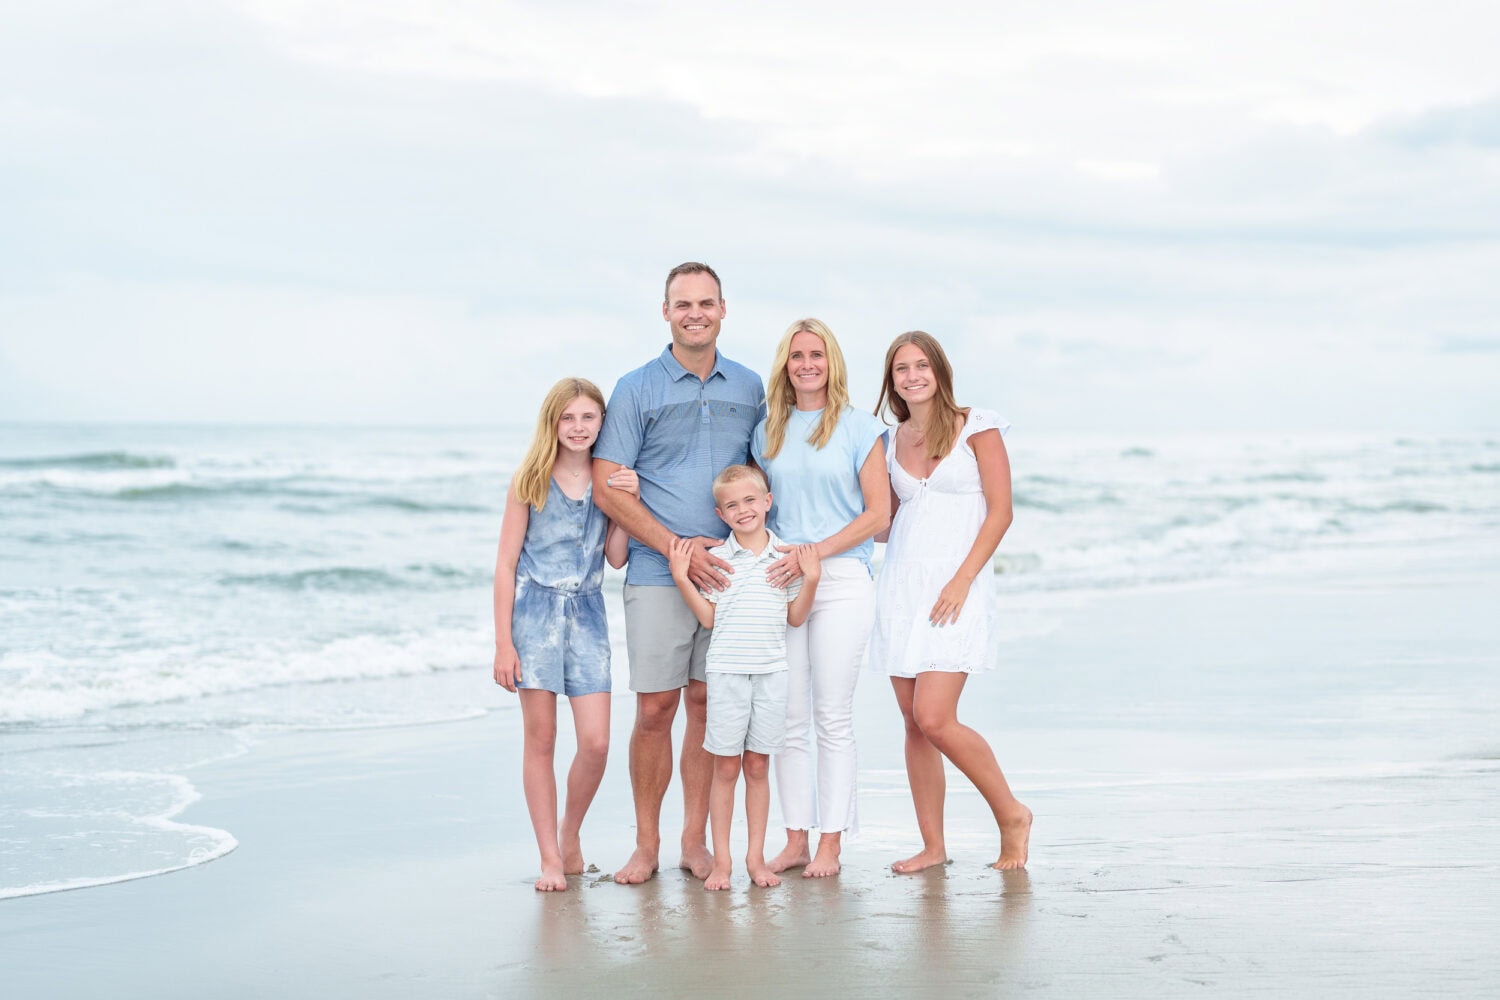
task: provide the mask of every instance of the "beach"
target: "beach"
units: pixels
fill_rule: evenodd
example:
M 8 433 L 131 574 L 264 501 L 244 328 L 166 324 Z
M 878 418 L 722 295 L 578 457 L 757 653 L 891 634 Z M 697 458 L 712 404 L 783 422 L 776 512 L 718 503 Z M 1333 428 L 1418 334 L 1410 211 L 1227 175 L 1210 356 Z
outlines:
M 611 765 L 583 833 L 592 869 L 561 894 L 535 893 L 536 854 L 519 785 L 519 715 L 503 705 L 478 718 L 436 724 L 268 733 L 246 752 L 191 769 L 200 797 L 175 820 L 233 832 L 239 847 L 217 860 L 168 875 L 0 901 L 6 992 L 13 997 L 365 996 L 411 997 L 786 995 L 1146 997 L 1181 996 L 1491 996 L 1500 988 L 1500 965 L 1489 939 L 1500 901 L 1500 740 L 1496 727 L 1500 630 L 1487 610 L 1500 604 L 1500 534 L 1475 534 L 1443 544 L 1377 544 L 1229 578 L 1106 591 L 1010 594 L 1003 608 L 1054 622 L 1045 632 L 1009 641 L 1000 671 L 972 678 L 960 714 L 989 737 L 1015 788 L 1037 815 L 1027 871 L 1002 875 L 986 868 L 998 846 L 982 802 L 957 775 L 950 777 L 947 819 L 951 865 L 904 877 L 886 867 L 917 845 L 901 764 L 900 724 L 885 680 L 867 675 L 858 694 L 862 836 L 846 848 L 841 876 L 755 889 L 738 869 L 731 891 L 707 894 L 664 853 L 662 874 L 642 887 L 615 886 L 608 876 L 629 854 L 633 837 L 626 759 L 632 700 L 616 691 Z M 680 792 L 672 785 L 662 827 L 670 844 L 680 820 Z

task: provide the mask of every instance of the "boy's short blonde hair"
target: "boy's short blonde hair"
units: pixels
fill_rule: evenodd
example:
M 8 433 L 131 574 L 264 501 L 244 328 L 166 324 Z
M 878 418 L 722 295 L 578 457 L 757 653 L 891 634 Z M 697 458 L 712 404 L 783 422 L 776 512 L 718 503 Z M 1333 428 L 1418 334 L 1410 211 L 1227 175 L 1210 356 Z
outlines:
M 757 483 L 763 493 L 769 493 L 769 485 L 763 473 L 758 468 L 744 464 L 734 464 L 723 469 L 714 479 L 712 483 L 712 491 L 716 499 L 721 488 L 738 481 L 749 479 Z

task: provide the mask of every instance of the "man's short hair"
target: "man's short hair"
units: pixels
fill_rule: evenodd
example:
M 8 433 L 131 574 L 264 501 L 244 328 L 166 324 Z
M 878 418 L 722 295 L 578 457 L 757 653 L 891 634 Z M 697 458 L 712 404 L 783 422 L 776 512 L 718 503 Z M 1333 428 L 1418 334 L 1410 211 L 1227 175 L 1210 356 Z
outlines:
M 769 492 L 769 485 L 763 473 L 758 468 L 744 464 L 733 464 L 724 469 L 713 479 L 712 490 L 716 497 L 719 490 L 732 483 L 744 480 L 752 480 L 757 483 L 763 492 Z
M 685 262 L 673 268 L 668 274 L 664 288 L 664 302 L 670 302 L 670 285 L 675 278 L 681 275 L 689 274 L 706 273 L 715 280 L 719 300 L 723 298 L 721 281 L 713 268 L 704 263 L 696 262 Z

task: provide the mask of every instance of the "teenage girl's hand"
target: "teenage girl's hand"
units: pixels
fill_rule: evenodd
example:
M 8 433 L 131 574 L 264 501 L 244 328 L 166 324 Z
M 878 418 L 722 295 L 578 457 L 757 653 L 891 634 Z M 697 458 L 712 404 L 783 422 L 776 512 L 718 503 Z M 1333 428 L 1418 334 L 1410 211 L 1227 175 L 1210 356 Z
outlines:
M 635 496 L 639 497 L 639 480 L 637 474 L 634 470 L 622 467 L 617 469 L 609 474 L 606 480 L 606 485 L 613 489 L 617 489 Z
M 521 666 L 519 658 L 513 645 L 508 643 L 501 645 L 497 645 L 493 668 L 495 681 L 507 690 L 514 693 L 517 689 L 517 684 L 521 678 Z
M 689 542 L 691 552 L 691 562 L 688 571 L 688 579 L 701 591 L 722 591 L 728 588 L 729 582 L 728 576 L 734 572 L 732 566 L 726 561 L 711 554 L 708 550 L 723 543 L 723 539 L 713 539 L 700 536 L 678 540 Z
M 809 544 L 796 545 L 795 554 L 800 572 L 806 580 L 816 583 L 821 576 L 821 562 L 818 556 L 816 545 Z
M 943 588 L 929 615 L 929 620 L 932 625 L 940 627 L 957 621 L 961 610 L 965 603 L 972 582 L 955 575 Z
M 798 552 L 800 546 L 792 545 L 782 545 L 777 547 L 778 552 L 788 553 L 767 567 L 766 574 L 768 580 L 773 586 L 783 589 L 803 575 L 803 569 L 799 561 Z

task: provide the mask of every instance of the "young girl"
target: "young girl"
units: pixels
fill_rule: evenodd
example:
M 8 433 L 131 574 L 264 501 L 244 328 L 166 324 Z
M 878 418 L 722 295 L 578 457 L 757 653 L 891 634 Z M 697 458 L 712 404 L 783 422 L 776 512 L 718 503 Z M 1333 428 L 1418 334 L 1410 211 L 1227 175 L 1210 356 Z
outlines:
M 1033 813 L 1014 797 L 985 738 L 956 719 L 957 703 L 969 673 L 993 666 L 995 606 L 991 557 L 1012 520 L 1010 472 L 1002 435 L 1005 425 L 993 411 L 958 407 L 953 396 L 951 366 L 933 336 L 919 331 L 899 335 L 889 348 L 877 411 L 886 405 L 899 422 L 886 447 L 895 513 L 877 589 L 876 626 L 871 643 L 871 661 L 889 672 L 905 725 L 905 763 L 924 848 L 917 854 L 892 865 L 897 872 L 913 872 L 947 862 L 943 825 L 945 756 L 974 784 L 992 810 L 1002 840 L 995 869 L 1018 869 L 1026 864 Z
M 534 887 L 539 891 L 566 890 L 566 875 L 584 871 L 580 826 L 602 777 L 607 760 L 611 682 L 609 641 L 601 587 L 604 561 L 617 568 L 626 562 L 627 536 L 591 503 L 591 450 L 602 423 L 605 406 L 601 391 L 588 380 L 569 378 L 557 382 L 543 402 L 532 444 L 511 483 L 503 520 L 494 581 L 496 644 L 494 679 L 509 691 L 519 691 L 524 727 L 523 786 L 540 853 L 542 872 Z M 565 810 L 559 830 L 554 762 L 557 695 L 568 695 L 574 716 L 577 750 L 569 771 Z M 611 487 L 638 492 L 635 472 L 621 469 L 611 475 Z

